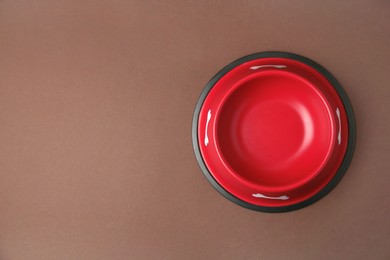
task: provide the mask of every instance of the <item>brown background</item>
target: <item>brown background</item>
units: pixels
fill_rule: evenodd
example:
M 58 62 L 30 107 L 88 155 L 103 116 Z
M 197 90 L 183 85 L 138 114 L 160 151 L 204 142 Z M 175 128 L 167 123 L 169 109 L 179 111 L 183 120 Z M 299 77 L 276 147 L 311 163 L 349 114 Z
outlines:
M 389 201 L 390 157 L 389 77 L 390 73 L 390 1 L 152 1 L 2 1 L 0 6 L 0 259 L 5 260 L 30 259 L 332 259 L 390 259 L 390 205 Z M 312 58 L 330 70 L 345 88 L 354 107 L 358 128 L 357 145 L 352 163 L 344 179 L 328 196 L 308 208 L 284 214 L 265 214 L 244 209 L 223 198 L 208 183 L 199 170 L 191 147 L 191 123 L 193 110 L 198 97 L 205 84 L 221 67 L 244 55 L 265 50 L 277 50 L 293 52 Z

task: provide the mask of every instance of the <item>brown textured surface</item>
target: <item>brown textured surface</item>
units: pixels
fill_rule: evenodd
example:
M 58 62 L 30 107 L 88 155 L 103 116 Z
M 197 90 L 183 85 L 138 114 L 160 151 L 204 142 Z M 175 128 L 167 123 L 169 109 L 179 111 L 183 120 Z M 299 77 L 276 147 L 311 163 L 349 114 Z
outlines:
M 389 73 L 390 69 L 390 5 L 388 1 L 154 1 L 0 1 L 0 260 L 33 259 L 270 259 L 390 259 L 390 205 L 389 201 L 390 161 Z M 344 179 L 327 197 L 306 209 L 284 214 L 263 214 L 243 209 L 220 196 L 203 177 L 193 156 L 190 133 L 193 108 L 204 85 L 222 66 L 246 54 L 267 50 L 290 51 L 312 58 L 330 70 L 346 89 L 354 107 L 358 128 L 357 145 L 353 161 Z

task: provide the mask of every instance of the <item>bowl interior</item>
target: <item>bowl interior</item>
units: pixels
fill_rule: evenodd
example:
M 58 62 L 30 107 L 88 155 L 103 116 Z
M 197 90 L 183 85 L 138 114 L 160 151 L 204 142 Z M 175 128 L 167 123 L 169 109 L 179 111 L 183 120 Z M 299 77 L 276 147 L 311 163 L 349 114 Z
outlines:
M 240 178 L 253 184 L 277 190 L 297 187 L 309 181 L 324 167 L 331 153 L 334 142 L 335 129 L 334 124 L 335 120 L 328 103 L 322 94 L 316 88 L 303 78 L 292 73 L 278 72 L 261 73 L 256 77 L 242 83 L 225 98 L 216 117 L 216 141 L 221 158 L 234 174 Z

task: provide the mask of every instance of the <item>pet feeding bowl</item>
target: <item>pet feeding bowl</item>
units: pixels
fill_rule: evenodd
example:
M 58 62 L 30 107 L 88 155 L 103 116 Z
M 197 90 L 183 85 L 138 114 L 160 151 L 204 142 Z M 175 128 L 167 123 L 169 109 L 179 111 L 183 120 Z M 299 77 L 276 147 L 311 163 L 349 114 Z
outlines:
M 243 57 L 226 66 L 209 81 L 201 94 L 194 113 L 192 133 L 193 144 L 197 160 L 203 173 L 216 190 L 231 201 L 250 209 L 266 212 L 283 212 L 298 209 L 311 204 L 324 196 L 338 183 L 345 172 L 351 160 L 355 141 L 355 124 L 352 108 L 345 92 L 335 78 L 326 70 L 318 64 L 304 57 L 294 54 L 282 52 L 263 52 Z

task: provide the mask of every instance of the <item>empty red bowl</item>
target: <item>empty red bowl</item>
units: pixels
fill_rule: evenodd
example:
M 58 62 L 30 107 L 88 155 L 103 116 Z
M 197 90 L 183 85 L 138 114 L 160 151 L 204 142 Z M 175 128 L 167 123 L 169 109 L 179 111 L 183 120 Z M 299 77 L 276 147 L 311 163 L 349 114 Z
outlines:
M 212 185 L 225 197 L 242 206 L 255 210 L 269 212 L 281 212 L 293 210 L 309 205 L 324 196 L 338 183 L 351 161 L 355 139 L 355 123 L 351 105 L 346 94 L 340 85 L 330 73 L 318 64 L 304 57 L 294 54 L 282 52 L 264 52 L 247 56 L 237 60 L 225 67 L 208 82 L 200 97 L 194 113 L 192 133 L 194 150 L 199 164 L 204 174 Z

